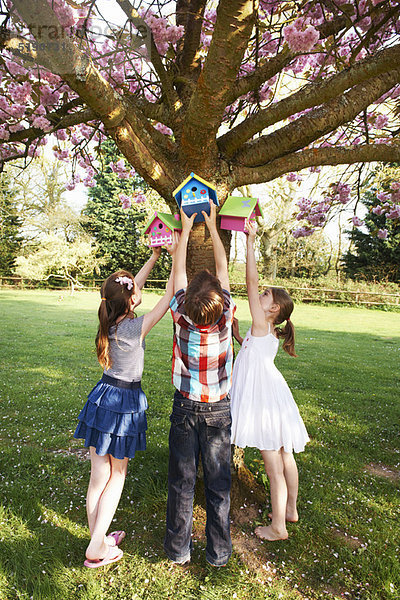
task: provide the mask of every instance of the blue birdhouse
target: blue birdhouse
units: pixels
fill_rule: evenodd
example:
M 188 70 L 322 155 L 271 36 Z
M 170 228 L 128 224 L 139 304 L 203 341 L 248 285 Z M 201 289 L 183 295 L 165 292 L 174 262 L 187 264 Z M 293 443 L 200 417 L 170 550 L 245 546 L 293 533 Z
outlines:
M 219 205 L 215 187 L 208 182 L 192 172 L 175 190 L 173 194 L 179 208 L 183 209 L 186 215 L 190 217 L 194 213 L 198 213 L 195 218 L 195 222 L 205 221 L 201 211 L 203 211 L 210 215 L 210 198 L 218 207 Z

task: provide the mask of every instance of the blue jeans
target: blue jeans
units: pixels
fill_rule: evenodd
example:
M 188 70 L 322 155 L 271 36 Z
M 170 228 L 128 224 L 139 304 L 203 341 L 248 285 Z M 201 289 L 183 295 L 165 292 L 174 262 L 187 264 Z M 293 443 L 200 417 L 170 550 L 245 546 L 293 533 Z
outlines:
M 206 560 L 214 566 L 221 566 L 226 564 L 232 552 L 229 515 L 230 503 L 230 439 L 231 425 L 230 402 L 229 396 L 217 403 L 206 403 L 189 400 L 176 391 L 175 393 L 172 413 L 170 417 L 168 492 L 166 530 L 164 548 L 168 557 L 175 562 L 183 563 L 189 560 L 192 546 L 191 538 L 193 514 L 193 501 L 199 456 L 201 454 L 203 468 L 207 518 L 206 525 Z

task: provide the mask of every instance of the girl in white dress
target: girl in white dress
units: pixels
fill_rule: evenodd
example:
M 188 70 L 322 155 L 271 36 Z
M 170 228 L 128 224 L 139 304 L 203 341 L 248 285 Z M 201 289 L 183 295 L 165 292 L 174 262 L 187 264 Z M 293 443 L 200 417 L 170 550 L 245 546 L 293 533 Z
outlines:
M 302 452 L 309 439 L 305 427 L 287 383 L 273 362 L 279 346 L 279 337 L 283 337 L 283 349 L 292 356 L 296 356 L 294 349 L 294 327 L 290 319 L 294 304 L 287 292 L 280 288 L 267 288 L 260 296 L 258 292 L 258 276 L 254 248 L 256 233 L 256 224 L 247 221 L 247 250 L 246 277 L 249 305 L 252 318 L 252 325 L 244 339 L 240 337 L 237 326 L 234 335 L 242 346 L 234 364 L 231 394 L 232 428 L 232 443 L 243 448 L 247 446 L 260 448 L 270 486 L 272 512 L 270 525 L 256 528 L 255 532 L 258 537 L 271 541 L 286 539 L 288 535 L 285 521 L 296 522 L 298 518 L 296 503 L 298 490 L 298 474 L 293 452 Z M 285 321 L 286 325 L 281 330 L 275 326 Z

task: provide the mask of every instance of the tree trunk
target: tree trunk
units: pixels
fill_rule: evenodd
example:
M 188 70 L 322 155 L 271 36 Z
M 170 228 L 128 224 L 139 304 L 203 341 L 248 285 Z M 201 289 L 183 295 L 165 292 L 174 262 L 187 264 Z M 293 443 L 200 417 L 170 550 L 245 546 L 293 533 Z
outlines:
M 273 239 L 271 235 L 271 231 L 265 231 L 260 238 L 260 250 L 262 258 L 263 264 L 263 269 L 262 273 L 264 278 L 268 279 L 273 281 L 276 277 L 277 263 L 276 253 L 274 247 Z

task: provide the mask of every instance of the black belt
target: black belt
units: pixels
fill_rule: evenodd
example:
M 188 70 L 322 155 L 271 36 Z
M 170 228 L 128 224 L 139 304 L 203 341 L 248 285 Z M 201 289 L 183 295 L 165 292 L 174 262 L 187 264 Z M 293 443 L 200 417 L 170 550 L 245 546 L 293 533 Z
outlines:
M 137 389 L 141 387 L 141 381 L 137 381 L 129 382 L 115 378 L 105 374 L 102 375 L 101 381 L 108 384 L 118 387 L 128 389 Z

